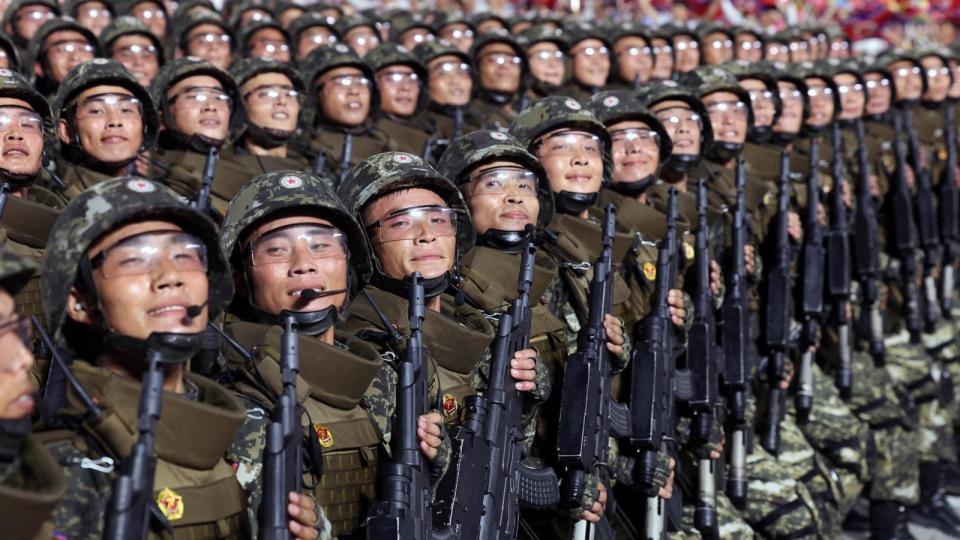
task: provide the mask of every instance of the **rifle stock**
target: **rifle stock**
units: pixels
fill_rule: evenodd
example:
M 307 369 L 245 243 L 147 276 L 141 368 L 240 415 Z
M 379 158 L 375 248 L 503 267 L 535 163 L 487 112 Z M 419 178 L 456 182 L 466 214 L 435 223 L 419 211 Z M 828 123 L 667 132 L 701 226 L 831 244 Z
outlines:
M 827 261 L 827 292 L 834 305 L 834 319 L 838 336 L 837 351 L 838 362 L 836 367 L 835 384 L 842 399 L 846 401 L 851 397 L 853 384 L 851 362 L 853 344 L 850 318 L 848 314 L 852 269 L 848 226 L 847 209 L 843 199 L 844 177 L 842 144 L 839 123 L 834 121 L 831 128 L 833 155 L 832 169 L 833 185 L 830 194 L 830 226 L 825 238 Z
M 853 243 L 853 256 L 854 270 L 862 290 L 862 312 L 864 321 L 861 325 L 866 331 L 868 339 L 868 349 L 876 366 L 883 366 L 885 362 L 885 349 L 881 314 L 879 308 L 879 261 L 878 216 L 871 187 L 869 154 L 865 139 L 865 131 L 862 119 L 857 119 L 854 125 L 858 148 L 857 154 L 859 173 L 857 184 L 857 201 L 854 219 L 854 228 L 857 241 Z
M 803 226 L 804 234 L 802 253 L 802 278 L 801 301 L 802 318 L 801 347 L 801 360 L 797 375 L 797 389 L 795 397 L 795 406 L 799 420 L 805 420 L 812 408 L 813 400 L 813 365 L 815 353 L 811 349 L 817 342 L 820 320 L 823 310 L 823 272 L 825 256 L 823 243 L 824 234 L 818 218 L 818 211 L 820 203 L 819 150 L 819 140 L 816 136 L 811 138 L 810 153 L 810 173 L 807 184 L 807 199 Z
M 906 176 L 907 161 L 901 139 L 903 127 L 903 119 L 896 109 L 891 110 L 894 126 L 894 144 L 896 164 L 896 170 L 891 188 L 891 213 L 893 221 L 892 225 L 895 251 L 900 260 L 901 276 L 904 298 L 904 318 L 906 327 L 914 343 L 919 342 L 922 324 L 919 301 L 919 294 L 916 283 L 917 274 L 916 259 L 916 234 L 914 230 L 914 210 Z

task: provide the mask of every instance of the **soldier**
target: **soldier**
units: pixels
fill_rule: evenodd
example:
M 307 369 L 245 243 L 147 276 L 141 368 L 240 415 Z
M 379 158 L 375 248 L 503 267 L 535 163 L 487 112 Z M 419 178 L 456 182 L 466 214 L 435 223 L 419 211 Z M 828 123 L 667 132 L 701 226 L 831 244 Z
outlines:
M 241 30 L 254 23 L 274 20 L 273 15 L 268 7 L 258 0 L 242 0 L 239 2 L 232 2 L 226 5 L 227 10 L 225 16 L 230 26 L 237 31 Z
M 42 94 L 52 97 L 71 69 L 84 62 L 100 55 L 98 42 L 91 32 L 70 19 L 56 18 L 47 21 L 39 28 L 30 42 L 23 70 L 25 74 L 34 78 L 34 84 Z
M 695 69 L 701 62 L 700 39 L 697 33 L 684 27 L 680 27 L 672 25 L 668 25 L 660 30 L 668 33 L 674 55 L 673 74 L 681 74 Z
M 603 88 L 606 84 L 611 71 L 611 58 L 610 54 L 612 47 L 608 38 L 603 31 L 591 25 L 582 24 L 576 27 L 567 33 L 569 54 L 572 61 L 570 81 L 566 88 L 571 95 L 577 100 L 585 103 L 591 95 Z
M 659 31 L 651 36 L 651 47 L 654 60 L 653 69 L 651 73 L 651 80 L 667 80 L 671 78 L 674 67 L 674 59 L 672 43 L 669 35 L 663 31 Z
M 137 19 L 130 16 L 121 16 L 114 20 L 101 34 L 101 46 L 106 56 L 123 64 L 137 79 L 141 86 L 148 88 L 165 60 L 162 42 L 151 32 L 149 28 Z
M 428 77 L 426 70 L 413 54 L 401 46 L 394 43 L 384 43 L 368 53 L 364 60 L 375 71 L 376 87 L 379 91 L 380 114 L 375 125 L 386 134 L 396 143 L 396 149 L 417 155 L 426 156 L 433 151 L 428 146 L 436 128 L 425 113 L 431 98 L 425 85 Z
M 530 71 L 530 82 L 528 88 L 529 96 L 533 99 L 561 93 L 566 93 L 562 86 L 567 79 L 567 54 L 569 50 L 566 40 L 554 30 L 548 29 L 542 26 L 534 26 L 527 30 L 518 37 L 518 42 L 525 48 L 527 61 Z
M 337 22 L 337 26 L 343 42 L 351 48 L 361 58 L 382 42 L 378 29 L 374 22 L 366 17 L 359 15 L 354 15 L 341 18 Z
M 788 41 L 784 33 L 777 33 L 765 39 L 764 44 L 764 60 L 773 63 L 779 63 L 786 64 L 790 62 L 790 49 Z
M 474 114 L 482 120 L 482 126 L 487 129 L 506 130 L 518 111 L 523 108 L 522 104 L 525 91 L 522 84 L 528 70 L 521 46 L 511 37 L 505 35 L 489 33 L 478 37 L 471 52 L 475 76 L 474 91 L 475 98 L 471 101 L 469 107 Z
M 707 25 L 699 28 L 702 51 L 701 65 L 719 65 L 734 60 L 734 36 L 733 31 L 729 27 L 714 25 Z
M 482 119 L 475 117 L 467 106 L 472 96 L 473 81 L 469 56 L 455 48 L 441 41 L 435 41 L 419 45 L 414 52 L 428 73 L 430 99 L 428 109 L 428 114 L 434 123 L 437 137 L 449 141 L 476 129 L 482 124 Z
M 59 466 L 31 433 L 30 416 L 34 409 L 35 386 L 31 376 L 34 361 L 30 336 L 31 320 L 18 314 L 14 298 L 36 272 L 36 265 L 28 258 L 16 255 L 7 248 L 0 248 L 0 339 L 3 343 L 3 357 L 0 361 L 0 435 L 0 506 L 0 515 L 5 525 L 4 535 L 12 540 L 53 537 L 54 532 L 47 521 L 64 495 L 66 483 Z
M 396 375 L 372 345 L 336 329 L 338 319 L 369 279 L 371 266 L 364 232 L 329 187 L 331 181 L 309 174 L 293 171 L 279 171 L 255 177 L 232 199 L 221 235 L 221 244 L 234 266 L 238 291 L 231 312 L 236 319 L 225 327 L 247 351 L 254 351 L 256 366 L 232 353 L 239 390 L 251 407 L 272 408 L 272 396 L 280 393 L 280 312 L 286 310 L 297 313 L 300 361 L 298 390 L 306 394 L 301 404 L 310 422 L 303 427 L 318 442 L 323 454 L 322 479 L 312 478 L 313 495 L 332 527 L 326 533 L 335 536 L 350 534 L 363 520 L 368 501 L 375 499 L 381 437 L 389 441 Z M 442 415 L 435 412 L 422 416 L 422 451 L 434 468 L 449 457 L 440 457 Z M 320 297 L 304 302 L 298 294 L 307 288 L 320 292 Z
M 242 56 L 248 58 L 261 58 L 289 64 L 292 59 L 290 35 L 276 22 L 271 19 L 252 22 L 243 26 L 239 32 L 239 51 Z
M 58 2 L 54 0 L 15 0 L 8 5 L 4 14 L 3 25 L 6 32 L 13 40 L 22 53 L 26 52 L 28 44 L 42 24 L 52 18 L 57 17 L 61 14 Z
M 340 42 L 340 34 L 335 24 L 329 21 L 324 17 L 315 12 L 307 12 L 292 21 L 287 30 L 289 32 L 295 53 L 294 58 L 298 61 L 302 62 L 312 50 L 322 45 Z
M 436 36 L 432 27 L 417 16 L 407 13 L 393 19 L 390 31 L 390 41 L 405 47 L 410 51 L 422 42 L 435 40 Z
M 281 1 L 276 3 L 276 7 L 274 11 L 276 18 L 284 28 L 290 31 L 293 21 L 307 13 L 304 8 L 292 2 Z
M 147 338 L 161 331 L 199 337 L 211 317 L 216 317 L 230 301 L 233 288 L 228 262 L 219 248 L 215 224 L 180 201 L 173 192 L 144 178 L 124 177 L 98 184 L 73 200 L 55 224 L 49 243 L 54 256 L 46 257 L 43 272 L 45 313 L 55 344 L 75 357 L 70 367 L 80 386 L 101 408 L 101 421 L 46 435 L 45 443 L 63 468 L 68 488 L 64 501 L 55 509 L 52 519 L 53 528 L 68 537 L 89 538 L 101 536 L 111 497 L 116 458 L 125 459 L 136 436 L 139 377 L 145 371 L 144 356 L 147 350 L 164 356 L 162 405 L 154 447 L 158 462 L 151 499 L 155 499 L 176 534 L 199 537 L 247 538 L 256 527 L 248 516 L 256 515 L 259 498 L 259 468 L 248 467 L 263 457 L 249 454 L 247 441 L 236 439 L 241 430 L 265 438 L 262 416 L 249 415 L 228 390 L 205 378 L 187 372 L 183 357 L 152 348 Z M 291 492 L 288 511 L 290 533 L 297 538 L 314 539 L 317 535 L 318 512 L 311 497 Z M 62 397 L 61 417 L 91 414 L 83 403 Z
M 171 47 L 176 51 L 174 55 L 177 59 L 185 56 L 202 58 L 222 70 L 226 70 L 232 61 L 236 46 L 236 42 L 232 33 L 227 24 L 218 14 L 204 10 L 187 13 L 174 17 L 172 22 Z
M 311 127 L 309 147 L 309 155 L 316 156 L 323 152 L 325 161 L 339 179 L 343 178 L 348 169 L 370 156 L 394 148 L 395 141 L 375 125 L 373 117 L 378 108 L 380 99 L 372 69 L 344 44 L 320 46 L 309 54 L 306 63 L 305 82 L 310 90 L 310 104 L 316 115 Z
M 113 6 L 109 3 L 98 0 L 70 0 L 65 2 L 63 11 L 64 15 L 71 17 L 79 24 L 84 27 L 89 29 L 94 35 L 99 36 L 103 30 L 109 25 L 115 15 Z
M 440 39 L 445 40 L 453 45 L 464 54 L 468 54 L 474 44 L 476 33 L 472 24 L 466 18 L 453 18 L 444 22 L 437 27 L 437 35 Z M 514 31 L 513 34 L 520 34 L 520 31 Z
M 854 53 L 851 40 L 840 26 L 832 25 L 827 28 L 829 40 L 829 58 L 834 59 L 852 59 Z
M 615 60 L 609 82 L 610 86 L 616 88 L 635 89 L 649 81 L 652 76 L 654 61 L 651 42 L 644 28 L 637 24 L 631 23 L 624 23 L 617 28 L 613 42 L 613 52 Z
M 134 0 L 127 5 L 125 13 L 135 17 L 148 27 L 153 35 L 158 39 L 164 39 L 166 35 L 168 17 L 168 13 L 163 3 L 155 0 Z
M 757 32 L 749 28 L 744 27 L 734 30 L 734 58 L 739 61 L 754 63 L 761 61 L 764 56 L 764 43 L 763 36 Z

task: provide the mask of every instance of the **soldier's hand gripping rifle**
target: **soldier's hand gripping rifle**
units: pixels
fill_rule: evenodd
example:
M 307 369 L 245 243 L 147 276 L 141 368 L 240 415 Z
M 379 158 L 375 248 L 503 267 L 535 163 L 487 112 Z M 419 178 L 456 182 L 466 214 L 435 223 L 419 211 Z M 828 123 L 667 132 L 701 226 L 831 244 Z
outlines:
M 847 211 L 843 195 L 845 186 L 843 162 L 842 141 L 838 122 L 833 122 L 831 129 L 833 152 L 832 172 L 833 182 L 829 202 L 830 207 L 829 226 L 826 236 L 827 276 L 827 292 L 833 303 L 835 327 L 837 334 L 837 362 L 835 378 L 835 384 L 842 400 L 850 400 L 853 385 L 851 365 L 851 360 L 853 349 L 852 326 L 848 310 L 850 303 L 850 285 L 852 273 Z
M 731 426 L 730 465 L 726 485 L 727 494 L 733 503 L 739 507 L 745 503 L 747 486 L 746 469 L 746 458 L 747 448 L 746 435 L 749 428 L 746 417 L 747 395 L 749 388 L 750 367 L 749 350 L 747 280 L 744 258 L 747 235 L 747 213 L 745 199 L 745 174 L 743 160 L 739 158 L 737 164 L 736 180 L 737 200 L 734 212 L 728 265 L 725 277 L 726 294 L 721 311 L 722 330 L 721 343 L 724 359 L 723 388 L 727 398 Z
M 707 219 L 707 188 L 702 176 L 697 182 L 698 224 L 695 239 L 696 296 L 694 302 L 694 321 L 688 333 L 686 356 L 686 366 L 691 375 L 692 394 L 688 402 L 693 412 L 693 439 L 699 443 L 708 441 L 712 432 L 713 423 L 716 419 L 714 414 L 718 404 L 719 380 L 718 365 L 719 359 L 714 312 L 714 299 L 710 284 L 710 270 L 709 231 Z M 717 536 L 715 461 L 707 457 L 698 461 L 698 496 L 694 516 L 694 525 L 703 534 L 710 530 Z
M 939 319 L 940 298 L 936 280 L 936 271 L 941 259 L 941 249 L 935 195 L 932 188 L 929 169 L 921 156 L 921 151 L 916 132 L 913 126 L 912 115 L 908 106 L 902 110 L 904 127 L 907 134 L 909 164 L 914 173 L 916 188 L 915 204 L 919 245 L 924 253 L 923 278 L 924 301 L 923 308 L 923 320 L 926 332 L 932 332 L 936 323 Z
M 957 148 L 957 131 L 955 123 L 956 105 L 952 100 L 947 100 L 945 107 L 946 157 L 946 162 L 941 179 L 938 198 L 941 236 L 944 243 L 944 257 L 942 269 L 940 298 L 943 316 L 951 318 L 956 276 L 955 275 L 957 262 L 960 257 L 960 195 L 956 186 Z
M 385 465 L 381 481 L 381 499 L 371 509 L 366 519 L 368 540 L 423 540 L 454 537 L 449 529 L 435 530 L 433 524 L 431 481 L 426 458 L 422 455 L 417 434 L 418 418 L 428 411 L 428 393 L 422 324 L 425 316 L 425 295 L 422 275 L 415 271 L 405 282 L 409 287 L 408 310 L 410 334 L 404 351 L 397 364 L 398 378 L 396 392 L 396 406 L 391 447 L 391 460 Z
M 606 209 L 602 231 L 602 251 L 593 267 L 593 275 L 590 286 L 588 320 L 578 335 L 577 352 L 565 360 L 561 392 L 557 441 L 557 456 L 561 471 L 561 503 L 573 507 L 580 506 L 586 487 L 587 475 L 594 473 L 608 486 L 609 414 L 611 396 L 610 385 L 611 370 L 606 346 L 607 342 L 603 316 L 611 311 L 614 282 L 613 243 L 615 232 L 615 208 L 610 204 Z M 590 536 L 591 525 L 581 519 L 576 526 L 576 534 Z
M 164 378 L 163 365 L 184 363 L 200 349 L 202 334 L 184 334 L 153 332 L 147 339 L 141 350 L 146 353 L 147 369 L 142 378 L 140 399 L 138 411 L 138 436 L 128 456 L 124 459 L 120 473 L 114 481 L 113 494 L 107 510 L 103 539 L 108 540 L 145 540 L 151 528 L 151 517 L 165 529 L 172 531 L 170 525 L 156 507 L 153 490 L 156 467 L 155 442 L 155 429 L 160 418 L 161 400 Z
M 853 260 L 855 274 L 861 286 L 862 298 L 863 327 L 867 330 L 869 351 L 876 366 L 883 366 L 885 353 L 882 317 L 878 306 L 879 296 L 879 260 L 878 217 L 871 185 L 870 162 L 866 143 L 863 120 L 858 118 L 854 125 L 858 147 L 857 156 L 859 173 L 856 191 L 856 208 L 854 216 L 854 232 L 856 240 L 853 244 Z
M 792 251 L 788 234 L 789 222 L 789 205 L 790 189 L 789 185 L 790 163 L 790 155 L 788 151 L 782 151 L 780 176 L 778 184 L 778 211 L 776 222 L 773 263 L 767 275 L 767 286 L 765 298 L 765 324 L 764 331 L 765 347 L 768 358 L 766 379 L 768 386 L 767 407 L 764 415 L 760 422 L 761 431 L 760 436 L 762 446 L 774 456 L 779 455 L 780 443 L 780 424 L 783 417 L 784 393 L 780 386 L 783 379 L 790 338 L 791 273 Z
M 825 258 L 824 245 L 824 232 L 819 220 L 820 193 L 819 152 L 819 139 L 815 136 L 810 139 L 810 172 L 807 183 L 807 199 L 803 223 L 804 237 L 802 249 L 802 287 L 800 293 L 802 328 L 800 340 L 801 359 L 797 374 L 797 389 L 795 397 L 795 406 L 799 420 L 806 420 L 813 405 L 813 366 L 815 354 L 814 348 L 818 341 L 819 327 L 823 309 L 823 274 Z
M 537 248 L 529 240 L 522 253 L 517 295 L 507 312 L 501 314 L 493 347 L 489 384 L 484 395 L 466 398 L 466 419 L 463 425 L 452 429 L 450 435 L 454 452 L 448 472 L 438 486 L 434 507 L 434 522 L 448 524 L 456 537 L 495 540 L 517 538 L 520 504 L 541 508 L 555 505 L 560 501 L 556 476 L 552 468 L 535 469 L 521 464 L 524 436 L 521 418 L 525 405 L 525 394 L 515 388 L 516 381 L 510 374 L 510 363 L 515 353 L 528 348 L 532 321 L 530 297 Z
M 218 161 L 218 149 L 211 145 L 208 151 L 205 163 L 200 187 L 198 191 L 196 199 L 190 204 L 193 208 L 197 209 L 206 215 L 210 212 L 210 197 L 212 185 L 213 184 Z
M 668 442 L 672 440 L 674 427 L 673 416 L 674 403 L 675 361 L 674 331 L 669 309 L 668 296 L 670 290 L 676 288 L 678 245 L 676 225 L 678 208 L 676 188 L 670 188 L 667 213 L 667 229 L 658 254 L 653 311 L 645 318 L 631 364 L 630 407 L 632 414 L 631 442 L 637 450 L 638 485 L 646 489 L 655 486 L 657 452 L 668 451 Z M 660 540 L 665 533 L 666 502 L 657 495 L 647 497 L 644 539 Z
M 896 167 L 891 189 L 891 212 L 894 246 L 897 257 L 900 261 L 901 277 L 904 299 L 904 322 L 913 342 L 919 342 L 922 324 L 919 301 L 919 293 L 917 289 L 916 234 L 914 230 L 914 209 L 906 175 L 908 165 L 901 137 L 903 126 L 903 119 L 896 109 L 891 110 L 894 127 L 894 144 Z

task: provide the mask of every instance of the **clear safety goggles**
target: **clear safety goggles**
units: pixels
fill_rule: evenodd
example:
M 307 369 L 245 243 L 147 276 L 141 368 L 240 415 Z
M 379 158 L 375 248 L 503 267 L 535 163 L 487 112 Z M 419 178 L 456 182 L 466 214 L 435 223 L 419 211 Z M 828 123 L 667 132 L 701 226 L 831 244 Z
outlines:
M 244 98 L 249 100 L 253 104 L 279 101 L 282 97 L 292 100 L 298 100 L 300 92 L 290 86 L 278 85 L 262 85 L 244 94 Z
M 253 266 L 259 266 L 271 264 L 288 263 L 294 260 L 298 253 L 305 254 L 312 259 L 318 260 L 327 259 L 343 259 L 347 257 L 347 245 L 345 235 L 337 228 L 322 224 L 294 224 L 268 232 L 247 247 Z
M 571 157 L 575 155 L 583 155 L 593 158 L 600 158 L 603 150 L 603 144 L 598 136 L 584 132 L 563 131 L 538 140 L 536 147 L 537 152 L 544 157 Z
M 97 269 L 108 279 L 149 274 L 167 265 L 178 271 L 185 272 L 207 272 L 207 248 L 203 241 L 194 235 L 180 231 L 159 230 L 142 233 L 125 238 L 106 248 L 92 258 L 90 262 L 91 268 Z
M 524 196 L 537 197 L 538 179 L 534 173 L 521 167 L 499 167 L 486 170 L 470 179 L 470 191 L 472 196 L 497 195 L 502 195 L 506 193 L 517 193 Z
M 424 234 L 429 234 L 435 236 L 456 236 L 457 225 L 457 218 L 456 211 L 450 208 L 436 205 L 424 205 L 399 210 L 392 212 L 373 223 L 368 225 L 367 229 L 376 229 L 376 243 L 384 243 L 403 240 L 412 240 Z
M 78 120 L 114 118 L 119 117 L 123 119 L 138 119 L 142 117 L 142 104 L 136 97 L 120 94 L 103 93 L 87 97 L 76 105 L 76 116 Z
M 19 127 L 24 133 L 42 136 L 43 132 L 43 119 L 38 113 L 24 108 L 13 106 L 0 107 L 0 132 L 6 132 L 11 129 L 15 121 Z
M 640 146 L 651 145 L 658 148 L 660 141 L 659 135 L 653 130 L 646 128 L 628 128 L 615 130 L 610 132 L 614 151 L 622 150 L 629 146 L 636 145 Z

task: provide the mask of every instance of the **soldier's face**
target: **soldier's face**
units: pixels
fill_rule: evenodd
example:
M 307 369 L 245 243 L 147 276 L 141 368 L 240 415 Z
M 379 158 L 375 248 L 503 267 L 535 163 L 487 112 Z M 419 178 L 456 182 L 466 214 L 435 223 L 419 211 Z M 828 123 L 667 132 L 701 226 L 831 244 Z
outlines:
M 740 81 L 740 86 L 749 93 L 751 100 L 751 107 L 754 114 L 754 125 L 758 127 L 768 127 L 772 125 L 774 120 L 776 110 L 772 92 L 769 90 L 764 82 L 758 79 L 745 79 Z
M 166 126 L 186 136 L 201 135 L 216 140 L 224 140 L 228 134 L 231 111 L 231 105 L 220 82 L 216 78 L 206 75 L 188 77 L 171 86 L 166 95 L 170 111 L 174 121 L 174 126 Z
M 416 110 L 420 93 L 420 80 L 412 67 L 404 65 L 392 65 L 383 68 L 377 72 L 377 83 L 381 99 L 381 109 L 385 112 L 402 116 L 412 116 Z
M 302 8 L 295 6 L 289 6 L 281 12 L 278 17 L 278 21 L 284 29 L 288 29 L 290 25 L 293 21 L 305 12 Z
M 653 67 L 653 55 L 651 47 L 644 39 L 638 36 L 628 36 L 617 41 L 614 46 L 619 75 L 624 80 L 645 82 L 649 81 Z
M 587 132 L 565 129 L 560 129 L 549 132 L 541 137 L 534 145 L 536 156 L 545 168 L 552 192 L 594 193 L 599 192 L 603 178 L 603 152 L 602 141 L 596 136 Z
M 86 89 L 75 100 L 76 135 L 85 153 L 96 159 L 107 163 L 124 161 L 133 157 L 142 145 L 143 123 L 141 106 L 130 91 L 123 87 L 103 85 Z M 60 139 L 66 144 L 73 139 L 70 124 L 66 119 L 62 119 L 58 127 Z
M 656 80 L 664 80 L 669 79 L 673 71 L 673 51 L 672 46 L 667 40 L 659 38 L 652 38 L 652 51 L 654 59 L 653 69 L 651 75 L 651 79 Z
M 703 97 L 702 101 L 708 112 L 715 139 L 722 142 L 741 144 L 745 141 L 748 127 L 749 105 L 741 100 L 735 93 L 720 91 L 711 93 Z
M 897 99 L 900 100 L 915 100 L 920 99 L 923 91 L 923 75 L 921 67 L 908 60 L 901 60 L 888 65 L 888 69 L 893 75 Z
M 801 62 L 811 60 L 812 56 L 808 42 L 804 40 L 799 40 L 790 42 L 789 45 L 790 60 L 793 62 Z
M 473 45 L 475 38 L 473 30 L 467 25 L 463 23 L 455 23 L 443 27 L 440 31 L 440 37 L 448 41 L 452 44 L 459 50 L 464 53 L 468 53 Z
M 673 38 L 673 48 L 675 60 L 673 68 L 676 73 L 684 73 L 694 69 L 700 64 L 700 58 L 699 43 L 690 36 L 684 35 L 678 35 Z
M 219 68 L 225 70 L 229 67 L 231 60 L 231 37 L 223 28 L 215 24 L 201 24 L 190 30 L 186 39 L 187 49 L 187 54 L 205 59 Z
M 167 17 L 160 4 L 151 2 L 142 2 L 135 5 L 131 11 L 131 15 L 135 17 L 145 24 L 150 29 L 151 33 L 161 39 L 165 39 L 167 24 Z
M 362 212 L 363 222 L 370 235 L 373 251 L 386 275 L 392 278 L 401 279 L 415 272 L 419 272 L 427 279 L 438 277 L 449 271 L 453 267 L 456 245 L 455 229 L 452 235 L 447 228 L 436 226 L 432 221 L 420 219 L 396 213 L 415 207 L 447 207 L 445 201 L 433 191 L 420 188 L 414 188 L 391 193 L 374 200 Z
M 39 171 L 41 164 L 44 144 L 42 119 L 27 102 L 17 98 L 1 97 L 0 102 L 0 168 L 15 174 L 32 175 Z
M 858 118 L 863 114 L 865 102 L 865 90 L 863 86 L 854 75 L 847 73 L 842 73 L 834 76 L 834 82 L 839 92 L 841 107 L 839 118 L 843 120 L 850 120 Z
M 143 35 L 125 35 L 116 39 L 111 46 L 111 58 L 118 61 L 134 74 L 141 85 L 147 89 L 159 70 L 159 57 L 155 46 L 149 38 Z
M 284 75 L 280 73 L 263 73 L 252 78 L 243 84 L 241 88 L 241 93 L 245 110 L 249 119 L 254 125 L 264 128 L 288 132 L 295 131 L 300 110 L 300 103 L 292 82 Z
M 45 70 L 41 67 L 39 61 L 35 67 L 39 75 L 44 74 L 53 81 L 58 83 L 63 81 L 70 70 L 81 63 L 94 58 L 94 48 L 83 35 L 76 31 L 67 30 L 55 32 L 46 37 L 42 54 L 46 55 L 47 61 Z
M 573 74 L 576 80 L 582 84 L 589 86 L 598 87 L 605 85 L 610 71 L 610 52 L 603 42 L 597 39 L 587 39 L 576 44 L 571 50 L 571 56 L 573 60 Z
M 790 59 L 790 51 L 788 45 L 778 42 L 770 42 L 765 45 L 764 59 L 771 62 L 789 63 Z
M 427 28 L 417 27 L 404 32 L 400 38 L 400 43 L 409 50 L 413 50 L 418 44 L 434 40 L 435 38 L 434 34 Z
M 31 39 L 36 33 L 40 26 L 49 19 L 55 16 L 52 10 L 48 7 L 44 5 L 26 5 L 17 11 L 13 19 L 13 29 L 15 33 L 27 40 Z
M 347 126 L 357 126 L 363 123 L 369 114 L 371 93 L 370 82 L 359 69 L 351 67 L 340 67 L 331 70 L 323 74 L 318 80 L 318 101 L 322 106 L 322 112 L 326 118 L 336 123 Z
M 86 2 L 80 5 L 77 10 L 76 19 L 79 24 L 91 30 L 97 37 L 105 27 L 109 25 L 112 20 L 112 15 L 103 2 L 97 1 Z
M 262 58 L 271 59 L 283 63 L 289 63 L 291 58 L 290 48 L 284 35 L 278 30 L 274 28 L 265 28 L 255 32 L 248 42 L 248 56 Z
M 482 35 L 487 33 L 506 34 L 507 30 L 501 22 L 495 19 L 486 19 L 476 26 L 478 35 Z
M 778 118 L 774 128 L 774 132 L 789 134 L 798 134 L 802 126 L 803 119 L 804 99 L 802 93 L 795 84 L 783 81 L 778 81 L 778 88 L 783 108 L 781 114 Z
M 502 43 L 493 43 L 478 51 L 477 60 L 479 67 L 479 78 L 481 87 L 494 92 L 511 93 L 516 92 L 519 86 L 521 71 L 521 59 L 510 45 Z
M 851 58 L 852 54 L 850 43 L 844 39 L 838 38 L 831 41 L 830 45 L 829 58 L 846 59 Z
M 735 37 L 734 46 L 734 54 L 736 59 L 751 62 L 757 62 L 763 59 L 763 44 L 757 35 L 750 33 L 740 33 Z
M 531 73 L 535 79 L 558 86 L 562 84 L 565 72 L 564 63 L 564 54 L 555 43 L 549 42 L 540 42 L 530 47 L 527 51 L 527 56 Z
M 437 57 L 428 64 L 429 74 L 429 87 L 431 100 L 438 104 L 459 106 L 466 105 L 470 100 L 472 93 L 472 80 L 470 72 L 470 66 L 457 56 L 451 55 Z
M 664 126 L 667 133 L 671 140 L 673 153 L 684 155 L 699 155 L 701 151 L 702 133 L 704 120 L 685 102 L 677 100 L 664 100 L 651 107 L 651 111 Z
M 209 285 L 206 271 L 175 263 L 167 252 L 156 258 L 156 264 L 147 271 L 126 273 L 115 269 L 112 263 L 110 272 L 106 270 L 107 262 L 92 270 L 93 278 L 100 301 L 100 311 L 74 289 L 68 299 L 68 316 L 79 323 L 93 326 L 96 317 L 102 317 L 109 328 L 131 337 L 145 339 L 153 332 L 195 333 L 207 327 L 208 311 L 205 306 L 197 317 L 186 318 L 188 307 L 205 305 L 208 299 Z M 150 220 L 123 225 L 98 239 L 86 252 L 91 261 L 103 251 L 141 253 L 141 249 L 157 247 L 163 253 L 180 247 L 169 243 L 177 233 L 184 230 L 173 222 Z M 169 231 L 170 235 L 146 235 L 156 231 Z M 86 308 L 78 311 L 75 307 L 77 302 L 83 302 Z
M 475 231 L 480 234 L 492 229 L 507 231 L 522 231 L 528 225 L 535 225 L 539 214 L 539 201 L 537 197 L 537 176 L 516 163 L 508 161 L 496 161 L 479 167 L 470 173 L 468 184 L 465 191 Z
M 371 50 L 381 43 L 380 37 L 372 28 L 365 26 L 361 26 L 352 29 L 345 34 L 344 38 L 344 42 L 354 50 L 359 56 L 363 57 Z
M 17 420 L 27 417 L 32 413 L 35 404 L 33 396 L 36 390 L 32 381 L 31 370 L 34 364 L 34 358 L 31 351 L 25 344 L 24 338 L 28 336 L 29 319 L 25 322 L 21 321 L 16 312 L 14 299 L 6 290 L 0 289 L 0 346 L 3 353 L 0 357 L 0 420 Z
M 825 81 L 819 78 L 804 79 L 808 89 L 807 93 L 810 100 L 810 106 L 811 113 L 806 122 L 813 127 L 823 127 L 830 123 L 834 114 L 834 102 L 833 89 L 829 87 Z
M 612 140 L 612 154 L 614 166 L 612 178 L 613 183 L 638 181 L 655 174 L 659 163 L 659 135 L 645 123 L 641 121 L 626 121 L 607 126 Z
M 921 60 L 925 73 L 928 87 L 923 96 L 924 100 L 935 102 L 941 102 L 946 98 L 951 86 L 950 77 L 950 70 L 939 57 L 933 56 L 925 56 Z
M 703 63 L 709 65 L 716 65 L 730 61 L 734 58 L 733 43 L 729 37 L 724 33 L 717 32 L 708 34 L 703 41 Z
M 892 100 L 891 81 L 879 73 L 867 73 L 864 77 L 865 81 L 867 100 L 865 110 L 867 114 L 875 115 L 884 113 L 889 109 Z
M 316 298 L 305 304 L 300 301 L 300 293 L 305 289 L 315 289 L 319 291 L 333 291 L 347 288 L 349 261 L 342 234 L 327 220 L 307 215 L 286 217 L 264 223 L 254 229 L 242 243 L 245 267 L 252 291 L 248 292 L 254 305 L 272 314 L 279 315 L 283 310 L 300 311 L 318 311 L 331 305 L 342 306 L 346 298 L 346 293 Z M 329 242 L 320 249 L 313 247 L 312 243 L 319 243 Z
M 300 59 L 304 58 L 314 49 L 324 44 L 337 43 L 337 38 L 329 28 L 322 26 L 315 26 L 305 29 L 300 35 L 297 44 L 297 53 Z

